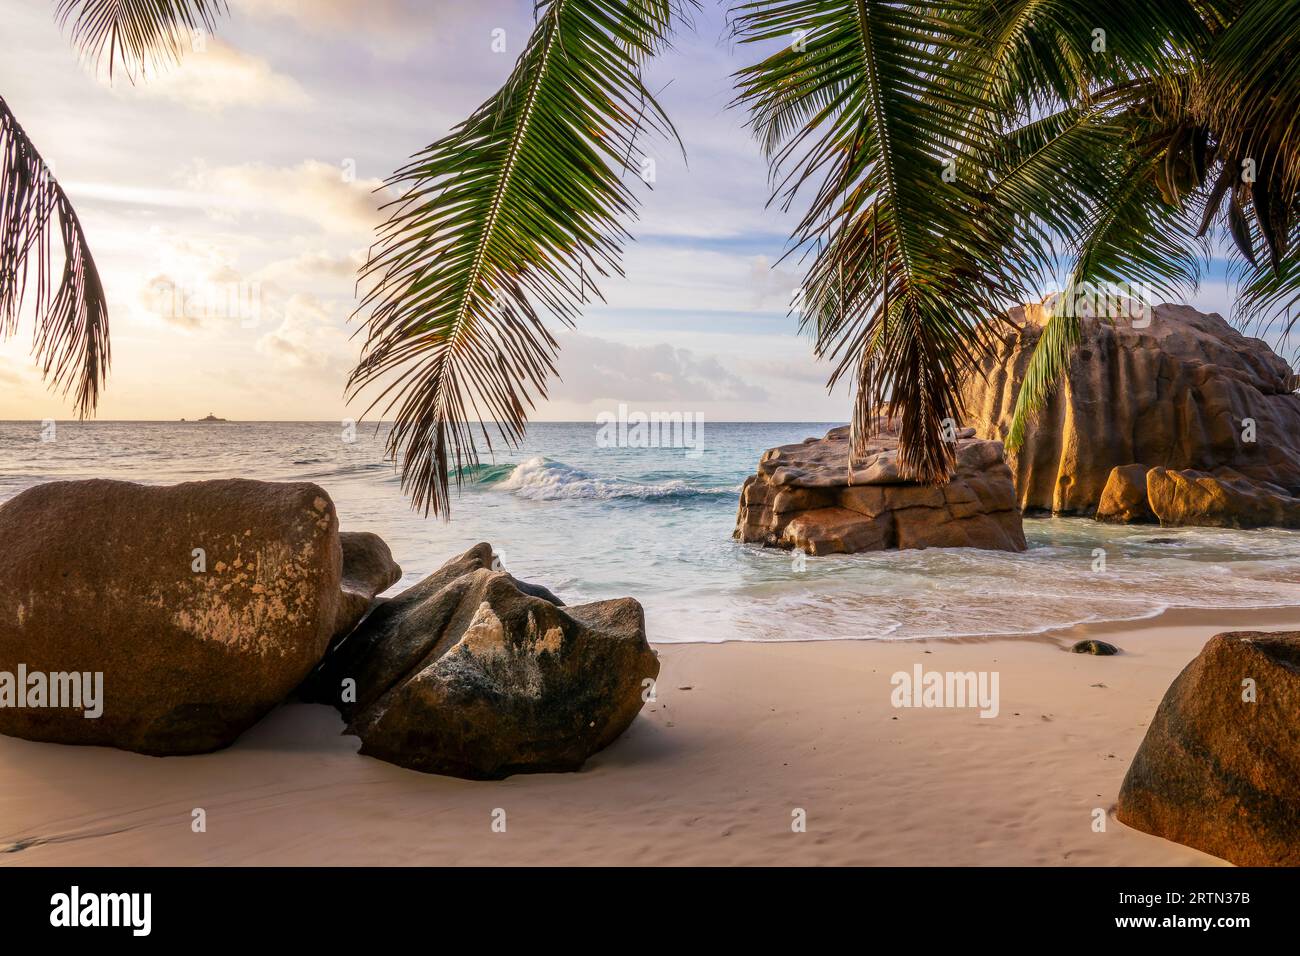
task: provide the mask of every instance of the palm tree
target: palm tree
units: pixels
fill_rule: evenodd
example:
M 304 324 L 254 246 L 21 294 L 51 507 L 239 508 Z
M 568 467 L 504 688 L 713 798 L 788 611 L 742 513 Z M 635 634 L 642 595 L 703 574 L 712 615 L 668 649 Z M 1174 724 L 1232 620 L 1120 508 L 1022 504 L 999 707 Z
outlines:
M 808 263 L 801 304 L 819 353 L 855 383 L 854 446 L 861 449 L 880 405 L 901 419 L 901 465 L 920 481 L 946 481 L 954 462 L 945 420 L 962 420 L 961 389 L 1010 305 L 1039 295 L 1064 263 L 1072 263 L 1071 283 L 1126 281 L 1172 292 L 1195 284 L 1208 253 L 1207 229 L 1221 221 L 1238 246 L 1246 309 L 1262 315 L 1296 300 L 1300 271 L 1292 249 L 1300 160 L 1296 139 L 1300 74 L 1287 68 L 1300 47 L 1300 0 L 937 0 L 762 0 L 733 6 L 734 35 L 740 43 L 781 46 L 736 75 L 738 98 L 772 164 L 775 202 L 807 201 L 789 251 Z M 395 421 L 388 443 L 416 505 L 446 514 L 450 479 L 478 460 L 476 441 L 517 443 L 534 402 L 544 396 L 557 345 L 544 324 L 546 314 L 570 323 L 595 289 L 590 281 L 615 272 L 636 199 L 625 184 L 642 127 L 673 135 L 672 126 L 640 80 L 644 61 L 666 46 L 693 4 L 680 0 L 537 0 L 535 33 L 503 86 L 462 124 L 423 151 L 389 180 L 401 193 L 363 271 L 375 284 L 364 300 L 366 343 L 349 388 L 373 386 Z M 1079 334 L 1077 319 L 1062 313 L 1047 326 L 1022 392 L 1013 445 L 1064 369 Z M 1236 179 L 1246 160 L 1253 162 L 1254 182 Z
M 1072 167 L 1075 149 L 1065 128 L 1042 144 L 1011 151 L 1013 163 L 1033 154 L 1035 162 L 1058 167 L 1041 186 L 1063 196 L 1073 189 L 1084 214 L 1077 223 L 1044 217 L 1068 242 L 1075 259 L 1070 286 L 1093 282 L 1142 283 L 1167 293 L 1194 288 L 1214 246 L 1208 240 L 1215 223 L 1233 241 L 1231 271 L 1239 279 L 1236 319 L 1266 326 L 1300 302 L 1300 261 L 1295 253 L 1300 175 L 1300 141 L 1295 119 L 1300 108 L 1300 77 L 1292 64 L 1300 48 L 1300 3 L 1295 0 L 1208 0 L 1155 5 L 1177 17 L 1182 31 L 1169 37 L 1170 55 L 1163 64 L 1136 64 L 1116 77 L 1098 79 L 1073 98 L 1060 97 L 1054 104 L 1063 119 L 1069 109 L 1089 129 L 1087 165 L 1062 181 L 1059 170 Z M 1042 407 L 1067 366 L 1081 332 L 1077 314 L 1053 314 L 1027 369 L 1008 440 L 1013 449 L 1021 445 L 1034 413 Z M 1294 319 L 1286 319 L 1282 330 L 1289 332 Z
M 736 75 L 738 98 L 772 164 L 775 202 L 808 201 L 789 250 L 808 264 L 800 306 L 832 375 L 854 381 L 853 445 L 861 450 L 879 406 L 900 419 L 901 465 L 912 478 L 941 483 L 954 465 L 946 425 L 963 417 L 961 391 L 1010 305 L 1037 295 L 1066 262 L 1072 287 L 1094 282 L 1140 283 L 1169 294 L 1194 286 L 1209 254 L 1212 227 L 1232 236 L 1242 293 L 1238 317 L 1266 319 L 1300 303 L 1300 262 L 1296 254 L 1300 74 L 1289 68 L 1300 47 L 1299 0 L 935 0 L 754 0 L 730 11 L 738 42 L 781 46 Z M 641 76 L 647 60 L 666 48 L 699 0 L 536 0 L 534 34 L 502 87 L 451 133 L 427 147 L 388 180 L 400 193 L 364 268 L 364 346 L 348 390 L 379 389 L 371 404 L 394 414 L 388 445 L 416 507 L 446 515 L 450 487 L 497 437 L 511 446 L 523 437 L 528 411 L 544 396 L 558 346 L 545 321 L 573 322 L 602 278 L 616 273 L 639 200 L 630 185 L 640 135 L 677 136 Z M 35 251 L 39 354 L 56 383 L 78 381 L 78 410 L 92 410 L 109 360 L 103 290 L 75 214 L 6 105 L 0 99 L 0 325 L 12 333 Z M 60 0 L 57 14 L 87 58 L 136 69 L 177 56 L 189 29 L 212 26 L 223 0 Z M 1030 363 L 1009 442 L 1015 447 L 1066 366 L 1080 333 L 1076 315 L 1054 314 Z M 67 265 L 52 296 L 49 240 L 57 213 Z
M 0 95 L 0 338 L 15 334 L 31 280 L 37 326 L 36 354 L 46 379 L 66 394 L 76 386 L 75 407 L 80 418 L 93 413 L 110 364 L 108 314 L 103 285 L 81 224 L 71 202 L 5 100 Z M 111 76 L 117 64 L 133 78 L 164 62 L 177 59 L 197 29 L 212 29 L 217 15 L 225 11 L 225 0 L 58 0 L 54 15 L 85 59 Z M 56 224 L 63 254 L 61 272 L 57 272 L 52 250 Z

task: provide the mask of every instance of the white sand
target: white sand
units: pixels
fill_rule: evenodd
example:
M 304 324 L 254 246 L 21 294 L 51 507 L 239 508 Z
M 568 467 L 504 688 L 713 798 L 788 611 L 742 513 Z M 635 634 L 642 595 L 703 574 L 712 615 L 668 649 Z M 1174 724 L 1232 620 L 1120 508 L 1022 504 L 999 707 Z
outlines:
M 1092 832 L 1093 809 L 1111 812 L 1126 768 L 1166 687 L 1209 637 L 1226 629 L 1300 629 L 1300 609 L 1281 611 L 1176 613 L 1146 624 L 1070 631 L 1035 640 L 662 645 L 658 696 L 623 738 L 575 774 L 522 775 L 500 782 L 471 782 L 416 773 L 354 754 L 359 742 L 339 735 L 343 723 L 327 706 L 283 706 L 226 752 L 203 756 L 159 759 L 99 748 L 75 748 L 0 737 L 0 865 L 63 864 L 958 864 L 1215 864 L 1203 853 L 1130 830 L 1108 815 L 1105 833 Z M 984 720 L 974 710 L 893 708 L 889 675 L 919 663 L 927 670 L 994 670 L 999 673 L 1001 714 Z M 1108 659 L 1064 652 L 1081 636 L 1100 636 L 1128 652 Z M 193 809 L 206 810 L 207 833 L 191 832 Z M 791 832 L 793 809 L 806 810 L 807 832 Z M 493 810 L 505 809 L 506 833 L 492 832 Z

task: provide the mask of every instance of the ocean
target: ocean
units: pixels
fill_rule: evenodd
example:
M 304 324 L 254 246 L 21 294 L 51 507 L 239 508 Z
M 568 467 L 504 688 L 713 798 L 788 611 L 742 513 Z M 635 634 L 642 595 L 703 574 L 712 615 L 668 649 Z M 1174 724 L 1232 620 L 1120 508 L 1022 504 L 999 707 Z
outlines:
M 699 454 L 680 448 L 601 447 L 595 423 L 534 423 L 524 448 L 484 458 L 454 501 L 449 523 L 413 512 L 384 453 L 384 428 L 326 423 L 259 423 L 59 422 L 52 433 L 39 422 L 0 422 L 0 502 L 46 480 L 100 477 L 160 484 L 223 477 L 313 481 L 325 488 L 337 505 L 343 529 L 375 531 L 387 541 L 405 573 L 394 594 L 480 540 L 495 545 L 512 574 L 548 587 L 570 604 L 630 594 L 645 604 L 649 637 L 658 642 L 885 639 L 978 635 L 1027 635 L 1081 623 L 1143 619 L 1171 608 L 1300 607 L 1300 532 L 1281 530 L 1162 529 L 1151 526 L 1111 526 L 1080 518 L 1035 518 L 1024 521 L 1030 550 L 1020 555 L 958 548 L 795 559 L 789 553 L 736 543 L 732 538 L 739 488 L 766 448 L 824 434 L 834 423 L 706 423 Z

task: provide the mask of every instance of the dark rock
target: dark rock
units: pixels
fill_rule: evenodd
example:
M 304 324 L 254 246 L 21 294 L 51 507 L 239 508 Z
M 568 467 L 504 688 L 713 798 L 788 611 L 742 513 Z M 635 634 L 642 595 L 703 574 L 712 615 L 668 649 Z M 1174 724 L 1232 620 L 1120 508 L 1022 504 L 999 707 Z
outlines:
M 642 694 L 658 674 L 659 665 L 646 640 L 641 605 L 629 598 L 564 608 L 522 590 L 509 572 L 493 569 L 492 547 L 481 543 L 397 597 L 384 602 L 324 660 L 311 681 L 319 698 L 335 704 L 349 721 L 348 732 L 362 738 L 361 752 L 419 771 L 487 779 L 519 772 L 573 770 L 624 732 L 642 706 Z
M 348 677 L 355 679 L 370 666 L 376 665 L 383 657 L 375 657 L 381 636 L 387 641 L 385 652 L 394 650 L 387 622 L 405 619 L 410 609 L 435 595 L 451 582 L 475 570 L 497 570 L 507 574 L 521 592 L 547 601 L 561 608 L 564 603 L 543 586 L 524 583 L 505 572 L 490 544 L 481 543 L 443 565 L 440 569 L 394 597 L 370 602 L 371 615 L 374 619 L 364 631 L 349 629 L 332 643 L 329 654 L 322 658 L 297 692 L 301 700 L 338 706 L 345 716 L 349 716 L 353 708 L 340 700 L 342 681 Z M 399 580 L 401 569 L 394 566 Z
M 1119 648 L 1106 642 L 1093 639 L 1080 640 L 1071 647 L 1072 653 L 1089 654 L 1100 656 L 1108 656 L 1118 654 Z
M 103 673 L 103 714 L 94 720 L 73 709 L 0 707 L 0 732 L 33 740 L 109 745 L 151 754 L 198 753 L 224 747 L 285 698 L 319 660 L 333 636 L 351 628 L 364 612 L 362 598 L 390 578 L 373 540 L 368 549 L 375 558 L 343 583 L 343 554 L 334 507 L 327 493 L 314 484 L 224 480 L 155 487 L 119 481 L 56 481 L 27 490 L 0 507 L 0 671 Z
M 1300 632 L 1233 632 L 1214 636 L 1169 687 L 1128 770 L 1119 795 L 1117 818 L 1130 827 L 1187 845 L 1243 866 L 1300 866 Z
M 539 598 L 548 602 L 558 607 L 565 607 L 564 602 L 556 596 L 546 587 L 522 581 L 512 576 L 515 586 L 524 594 Z

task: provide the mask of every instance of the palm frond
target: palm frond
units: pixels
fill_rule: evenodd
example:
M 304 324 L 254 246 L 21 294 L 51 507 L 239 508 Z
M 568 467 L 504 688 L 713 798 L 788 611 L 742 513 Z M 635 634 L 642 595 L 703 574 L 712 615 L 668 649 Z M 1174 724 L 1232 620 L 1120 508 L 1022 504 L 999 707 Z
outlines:
M 738 103 L 751 107 L 755 132 L 770 150 L 777 199 L 788 205 L 805 188 L 813 194 L 792 241 L 811 257 L 802 297 L 817 333 L 817 353 L 835 364 L 830 384 L 852 375 L 857 391 L 852 430 L 854 455 L 861 454 L 879 408 L 899 419 L 900 463 L 908 475 L 928 483 L 946 480 L 955 462 L 952 444 L 943 440 L 949 421 L 962 421 L 961 379 L 989 344 L 988 330 L 1001 320 L 1001 309 L 1019 293 L 1018 263 L 1002 258 L 999 237 L 978 218 L 982 185 L 943 175 L 948 159 L 962 155 L 989 164 L 992 128 L 976 92 L 989 82 L 982 59 L 956 55 L 971 49 L 969 31 L 961 24 L 969 4 L 954 2 L 920 5 L 879 0 L 780 0 L 740 4 L 732 10 L 737 37 L 747 44 L 801 36 L 802 40 L 737 73 Z
M 643 131 L 675 137 L 671 123 L 641 79 L 642 62 L 662 48 L 686 12 L 679 0 L 542 0 L 534 32 L 504 86 L 451 133 L 426 148 L 388 181 L 400 194 L 362 272 L 374 286 L 361 301 L 366 343 L 347 385 L 351 396 L 372 385 L 379 391 L 368 407 L 395 413 L 387 445 L 415 507 L 446 516 L 449 506 L 449 474 L 459 477 L 478 460 L 477 439 L 492 449 L 491 429 L 510 446 L 523 439 L 528 411 L 545 393 L 557 346 L 545 319 L 570 323 L 596 290 L 594 280 L 620 271 L 621 246 L 638 201 L 624 174 L 639 164 L 634 142 Z
M 111 80 L 116 64 L 120 64 L 132 80 L 154 68 L 177 62 L 185 51 L 191 49 L 197 31 L 213 32 L 218 17 L 228 12 L 226 0 L 59 0 L 55 13 L 60 28 L 68 31 L 72 42 L 84 59 L 98 69 L 105 66 Z
M 1245 329 L 1254 329 L 1261 334 L 1276 333 L 1285 339 L 1291 336 L 1300 317 L 1300 257 L 1292 255 L 1284 259 L 1278 271 L 1250 266 L 1244 262 L 1235 262 L 1230 266 L 1229 275 L 1236 283 L 1236 297 L 1234 301 L 1234 320 Z M 1300 234 L 1293 233 L 1292 245 L 1300 244 Z
M 1081 193 L 1098 213 L 1079 234 L 1080 254 L 1072 282 L 1106 280 L 1145 282 L 1157 289 L 1194 287 L 1210 248 L 1204 238 L 1219 218 L 1238 253 L 1232 270 L 1240 285 L 1235 310 L 1239 323 L 1269 326 L 1279 312 L 1287 312 L 1282 331 L 1289 332 L 1294 321 L 1289 313 L 1300 301 L 1300 276 L 1295 247 L 1300 228 L 1297 187 L 1300 183 L 1300 88 L 1293 60 L 1300 43 L 1300 1 L 1219 0 L 1196 5 L 1205 22 L 1202 37 L 1190 36 L 1176 62 L 1139 79 L 1115 121 L 1132 127 L 1132 143 L 1092 162 L 1095 169 L 1114 172 L 1099 179 L 1083 175 L 1078 180 L 1091 184 Z M 1054 315 L 1043 333 L 1020 393 L 1007 445 L 1013 449 L 1023 443 L 1030 416 L 1046 402 L 1079 336 L 1078 318 Z
M 1106 135 L 1086 143 L 1084 155 L 1093 155 L 1088 169 L 1077 168 L 1075 203 L 1092 211 L 1069 237 L 1078 243 L 1073 269 L 1026 368 L 1006 442 L 1012 452 L 1023 446 L 1032 417 L 1046 405 L 1069 364 L 1082 332 L 1080 317 L 1071 306 L 1078 291 L 1098 286 L 1124 290 L 1142 288 L 1144 301 L 1154 297 L 1148 293 L 1169 297 L 1195 288 L 1209 256 L 1209 246 L 1196 240 L 1197 217 L 1187 203 L 1170 202 L 1162 193 L 1159 181 L 1166 163 L 1158 145 L 1144 149 L 1128 140 L 1122 119 L 1104 127 Z M 1061 151 L 1050 148 L 1065 141 L 1059 140 L 1045 148 L 1044 153 L 1059 158 L 1063 169 L 1071 169 Z
M 1217 35 L 1206 53 L 1196 107 L 1215 132 L 1224 153 L 1238 159 L 1253 158 L 1260 167 L 1270 165 L 1278 188 L 1293 195 L 1300 182 L 1300 71 L 1296 70 L 1295 55 L 1300 48 L 1300 0 L 1259 0 L 1241 5 L 1241 13 Z
M 1190 51 L 1206 44 L 1211 36 L 1196 3 L 1185 0 L 1135 4 L 1122 0 L 1011 0 L 1007 2 L 974 2 L 968 5 L 962 21 L 981 42 L 964 56 L 978 55 L 986 59 L 988 83 L 983 93 L 991 109 L 1003 115 L 1008 128 L 1034 113 L 1041 114 L 1066 106 L 1085 107 L 1098 95 L 1140 78 L 1158 76 L 1178 68 Z
M 1234 269 L 1240 287 L 1234 315 L 1241 324 L 1268 327 L 1280 317 L 1288 334 L 1295 319 L 1290 315 L 1300 297 L 1300 77 L 1294 63 L 1300 46 L 1300 0 L 1248 3 L 1222 29 L 1207 52 L 1194 107 L 1204 123 L 1214 130 L 1224 164 L 1222 184 L 1206 207 L 1207 224 L 1225 199 L 1227 229 L 1243 259 Z
M 0 337 L 6 338 L 15 333 L 26 296 L 32 290 L 37 324 L 35 354 L 47 380 L 66 394 L 75 387 L 77 415 L 84 417 L 94 411 L 110 364 L 109 325 L 103 286 L 78 217 L 68 198 L 4 100 L 0 96 Z M 62 248 L 62 271 L 56 281 L 56 261 L 52 255 L 56 225 Z

